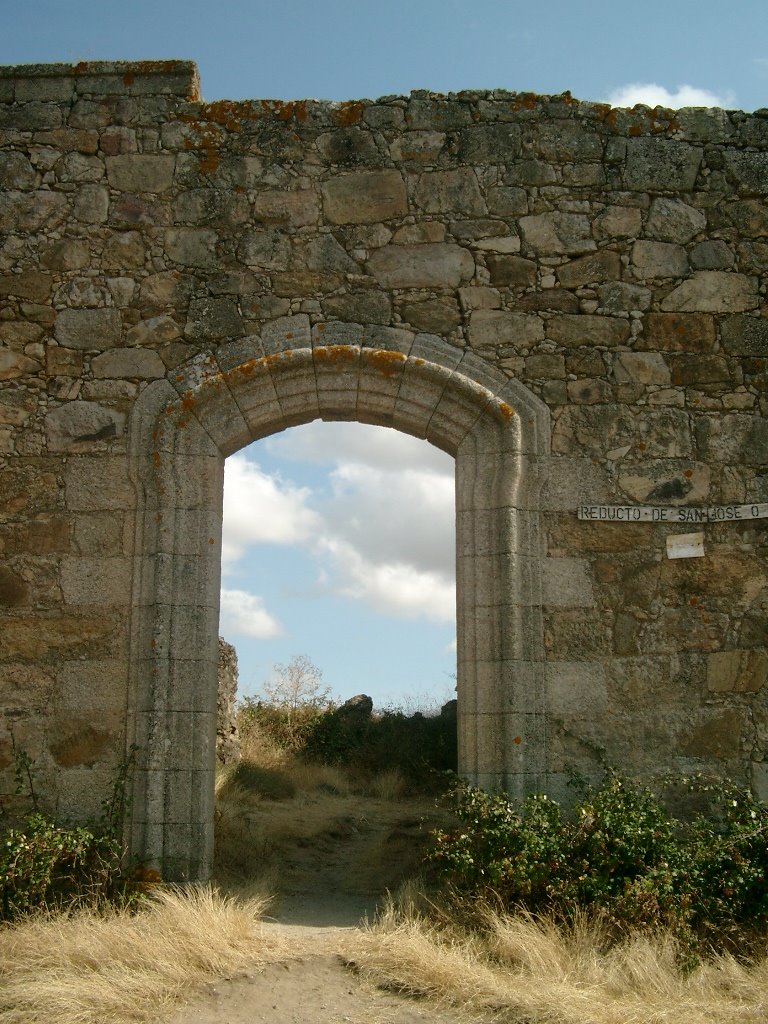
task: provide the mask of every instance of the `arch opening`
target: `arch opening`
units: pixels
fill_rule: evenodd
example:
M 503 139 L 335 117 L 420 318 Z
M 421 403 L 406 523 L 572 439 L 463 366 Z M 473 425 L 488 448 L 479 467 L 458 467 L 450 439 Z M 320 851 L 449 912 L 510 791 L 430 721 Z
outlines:
M 542 541 L 538 524 L 539 457 L 546 454 L 549 435 L 546 409 L 526 388 L 491 369 L 479 359 L 432 336 L 347 324 L 318 324 L 302 338 L 266 331 L 196 358 L 143 391 L 131 422 L 131 465 L 139 496 L 132 612 L 129 738 L 139 749 L 130 837 L 131 850 L 172 880 L 203 880 L 209 876 L 213 844 L 213 779 L 215 750 L 216 678 L 224 459 L 253 441 L 291 426 L 316 420 L 350 420 L 392 427 L 429 441 L 455 457 L 456 472 L 457 663 L 459 772 L 472 783 L 521 795 L 545 786 L 546 761 L 541 582 Z

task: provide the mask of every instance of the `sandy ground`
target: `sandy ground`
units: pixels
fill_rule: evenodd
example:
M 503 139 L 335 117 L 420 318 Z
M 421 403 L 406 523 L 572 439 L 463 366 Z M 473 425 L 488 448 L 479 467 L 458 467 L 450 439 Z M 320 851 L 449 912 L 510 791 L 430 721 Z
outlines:
M 302 817 L 304 833 L 312 808 L 287 804 L 267 807 L 273 833 L 281 828 L 281 894 L 263 928 L 267 931 L 279 931 L 294 947 L 294 957 L 265 969 L 221 980 L 205 989 L 198 997 L 163 1020 L 169 1024 L 340 1024 L 458 1024 L 467 1020 L 429 1003 L 381 989 L 360 978 L 354 970 L 355 935 L 361 923 L 373 921 L 379 899 L 417 864 L 418 835 L 423 833 L 424 823 L 420 816 L 430 805 L 406 808 L 366 801 L 365 808 L 342 804 L 329 822 L 327 806 L 323 810 L 323 825 L 311 836 L 292 836 L 281 818 Z
M 177 1011 L 167 1024 L 343 1024 L 460 1024 L 460 1018 L 443 1009 L 378 988 L 360 979 L 349 964 L 347 951 L 354 940 L 354 929 L 316 928 L 305 926 L 288 926 L 305 951 L 303 955 L 283 963 L 272 965 L 262 971 L 223 980 L 210 987 L 198 999 Z M 279 924 L 264 927 L 282 928 Z

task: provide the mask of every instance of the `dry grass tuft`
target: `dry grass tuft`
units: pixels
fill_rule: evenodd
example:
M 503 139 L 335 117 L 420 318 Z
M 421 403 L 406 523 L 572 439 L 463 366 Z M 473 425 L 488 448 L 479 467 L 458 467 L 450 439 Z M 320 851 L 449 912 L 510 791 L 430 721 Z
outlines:
M 258 921 L 269 901 L 257 898 L 235 901 L 205 887 L 185 890 L 159 890 L 145 909 L 134 915 L 118 911 L 102 914 L 91 911 L 26 919 L 19 924 L 0 929 L 0 1023 L 5 1024 L 26 1024 L 51 1020 L 59 1024 L 124 1024 L 150 1021 L 190 995 L 202 983 L 248 968 L 258 968 L 290 955 L 280 938 L 263 935 Z
M 768 956 L 749 966 L 729 956 L 716 957 L 689 974 L 680 969 L 677 945 L 672 937 L 639 935 L 619 944 L 611 944 L 602 923 L 581 918 L 568 930 L 550 921 L 523 916 L 501 916 L 488 911 L 481 929 L 461 931 L 446 920 L 439 923 L 421 916 L 413 904 L 403 912 L 390 906 L 375 926 L 362 935 L 355 956 L 366 976 L 401 990 L 422 994 L 461 1009 L 469 1015 L 493 1015 L 499 1019 L 568 1024 L 714 1024 L 763 1024 L 768 1018 Z

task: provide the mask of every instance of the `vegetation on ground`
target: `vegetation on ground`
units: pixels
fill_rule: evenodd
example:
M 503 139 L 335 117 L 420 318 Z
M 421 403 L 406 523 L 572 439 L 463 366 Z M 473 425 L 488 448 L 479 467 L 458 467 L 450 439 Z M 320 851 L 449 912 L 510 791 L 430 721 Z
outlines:
M 289 955 L 284 939 L 263 932 L 258 922 L 268 902 L 258 897 L 233 899 L 208 888 L 189 887 L 183 890 L 157 888 L 135 913 L 103 906 L 53 914 L 38 913 L 0 929 L 0 1023 L 5 1024 L 39 1024 L 42 1020 L 62 1024 L 139 1024 L 155 1020 L 204 984 L 244 969 L 256 969 Z
M 568 922 L 521 912 L 505 913 L 486 905 L 472 914 L 471 923 L 420 899 L 414 902 L 407 899 L 383 913 L 375 925 L 356 936 L 354 959 L 358 971 L 370 980 L 430 1002 L 436 1007 L 436 1020 L 440 1019 L 440 1007 L 450 1006 L 464 1012 L 468 1021 L 504 1021 L 514 1024 L 721 1024 L 763 1024 L 768 1018 L 768 957 L 764 951 L 747 961 L 728 953 L 714 953 L 693 969 L 680 967 L 686 952 L 669 932 L 631 931 L 617 941 L 615 929 L 599 915 L 573 914 Z
M 7 824 L 0 834 L 0 922 L 14 920 L 37 911 L 66 910 L 76 906 L 128 906 L 142 895 L 125 863 L 122 833 L 131 758 L 119 767 L 111 792 L 103 803 L 100 817 L 88 827 L 66 825 L 42 811 L 35 783 L 35 764 L 28 755 L 14 746 L 16 792 L 26 800 L 27 813 L 21 821 Z
M 693 956 L 727 948 L 742 955 L 751 944 L 763 945 L 768 931 L 768 808 L 746 792 L 724 781 L 687 780 L 687 787 L 710 798 L 709 812 L 684 821 L 669 814 L 659 795 L 610 771 L 600 787 L 584 787 L 574 807 L 566 814 L 558 803 L 539 793 L 518 804 L 501 795 L 492 795 L 457 781 L 453 794 L 458 828 L 437 833 L 431 859 L 440 878 L 459 896 L 490 900 L 507 912 L 518 908 L 529 914 L 552 914 L 567 922 L 583 912 L 597 912 L 619 937 L 637 930 L 668 930 Z
M 387 708 L 371 713 L 352 704 L 335 705 L 330 698 L 330 691 L 322 686 L 322 673 L 307 657 L 299 656 L 286 665 L 276 665 L 273 677 L 263 688 L 263 699 L 245 697 L 238 706 L 238 728 L 252 752 L 243 758 L 246 762 L 265 755 L 257 753 L 259 745 L 276 746 L 298 760 L 309 764 L 339 767 L 362 784 L 384 773 L 399 772 L 412 793 L 434 792 L 445 788 L 445 773 L 457 769 L 456 714 L 408 713 L 400 708 Z

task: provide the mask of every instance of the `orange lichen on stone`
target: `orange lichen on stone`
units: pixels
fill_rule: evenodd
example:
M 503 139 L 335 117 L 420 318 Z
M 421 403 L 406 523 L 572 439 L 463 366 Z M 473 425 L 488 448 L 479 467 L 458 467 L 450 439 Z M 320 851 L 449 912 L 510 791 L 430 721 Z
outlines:
M 508 404 L 502 401 L 497 403 L 497 409 L 503 419 L 508 422 L 515 417 L 516 413 L 514 409 Z
M 537 94 L 528 92 L 517 95 L 515 99 L 512 103 L 512 110 L 530 110 L 535 108 L 538 99 Z
M 306 100 L 285 102 L 274 100 L 262 100 L 262 108 L 266 111 L 273 114 L 281 120 L 286 122 L 294 118 L 296 121 L 303 122 L 307 120 L 307 104 Z
M 184 410 L 188 412 L 194 410 L 196 404 L 195 399 L 191 392 L 187 392 L 181 399 L 181 405 Z
M 313 354 L 314 361 L 330 365 L 356 361 L 360 351 L 355 347 L 340 345 L 333 345 L 331 346 L 321 346 L 314 349 Z
M 343 102 L 339 106 L 333 113 L 334 119 L 339 126 L 344 127 L 350 126 L 358 123 L 361 119 L 363 111 L 365 107 L 363 103 L 357 101 Z
M 400 351 L 384 350 L 374 349 L 376 350 L 363 350 L 362 354 L 384 377 L 391 377 L 403 366 L 406 361 L 406 355 Z
M 237 132 L 241 130 L 241 121 L 249 117 L 250 109 L 246 104 L 227 100 L 221 100 L 202 104 L 199 109 L 200 119 L 206 119 L 224 127 L 229 131 Z

